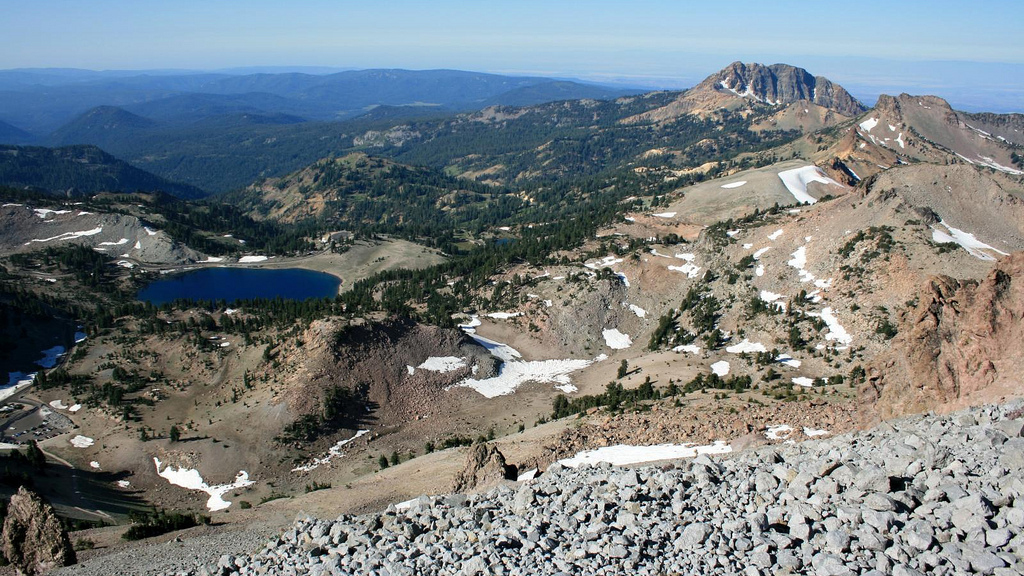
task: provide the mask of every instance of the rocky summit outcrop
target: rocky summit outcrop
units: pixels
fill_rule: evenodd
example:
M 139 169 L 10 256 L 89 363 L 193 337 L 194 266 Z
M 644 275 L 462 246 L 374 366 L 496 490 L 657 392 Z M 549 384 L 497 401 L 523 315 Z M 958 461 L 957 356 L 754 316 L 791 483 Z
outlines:
M 809 101 L 819 106 L 834 110 L 846 116 L 854 116 L 863 112 L 866 108 L 842 87 L 821 76 L 814 76 L 804 69 L 784 64 L 775 64 L 768 66 L 756 63 L 746 64 L 739 62 L 734 62 L 722 70 L 710 76 L 692 90 L 696 92 L 711 90 L 729 93 L 773 105 L 788 104 L 803 100 Z
M 453 487 L 454 492 L 464 492 L 472 490 L 492 487 L 505 480 L 515 480 L 517 476 L 517 467 L 506 463 L 504 456 L 494 444 L 476 444 L 469 451 L 464 469 L 456 476 Z
M 919 295 L 917 305 L 906 314 L 889 351 L 877 358 L 869 372 L 868 384 L 861 389 L 861 399 L 870 412 L 881 418 L 926 410 L 950 410 L 968 405 L 994 401 L 1004 396 L 1024 395 L 1024 348 L 1020 347 L 1024 339 L 1024 252 L 1018 252 L 1001 260 L 982 282 L 960 281 L 944 276 L 932 278 Z
M 792 445 L 775 446 L 718 460 L 703 456 L 671 466 L 616 469 L 606 465 L 573 469 L 553 465 L 534 480 L 480 494 L 421 497 L 405 508 L 392 507 L 381 513 L 326 520 L 302 518 L 257 554 L 222 557 L 216 565 L 182 568 L 179 574 L 389 574 L 393 575 L 686 574 L 813 574 L 826 576 L 956 574 L 1012 575 L 1024 569 L 1024 425 L 1017 406 L 976 408 L 951 416 L 917 416 L 888 423 L 875 430 Z
M 20 486 L 17 493 L 11 497 L 3 527 L 2 540 L 3 552 L 10 563 L 17 569 L 19 574 L 34 575 L 47 573 L 55 568 L 70 565 L 76 563 L 76 556 L 67 533 L 63 528 L 52 507 L 35 494 Z

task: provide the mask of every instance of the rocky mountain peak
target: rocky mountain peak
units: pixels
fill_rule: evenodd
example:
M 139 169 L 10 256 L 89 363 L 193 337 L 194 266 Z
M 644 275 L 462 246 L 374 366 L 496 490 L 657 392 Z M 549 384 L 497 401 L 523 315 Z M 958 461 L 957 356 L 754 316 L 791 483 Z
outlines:
M 804 69 L 784 64 L 775 64 L 768 66 L 756 63 L 734 62 L 720 71 L 710 76 L 693 89 L 697 91 L 712 90 L 751 99 L 772 105 L 784 105 L 803 100 L 810 101 L 820 106 L 834 110 L 846 116 L 856 116 L 867 109 L 842 87 L 821 76 L 813 76 Z

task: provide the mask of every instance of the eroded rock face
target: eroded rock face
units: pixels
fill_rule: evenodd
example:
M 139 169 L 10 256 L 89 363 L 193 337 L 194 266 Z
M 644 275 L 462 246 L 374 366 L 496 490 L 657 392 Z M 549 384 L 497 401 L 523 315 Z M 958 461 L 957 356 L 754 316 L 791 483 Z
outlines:
M 76 563 L 76 556 L 67 533 L 63 528 L 52 507 L 35 494 L 22 487 L 11 498 L 3 528 L 2 538 L 3 552 L 19 574 L 37 575 L 46 573 L 53 569 Z
M 477 444 L 472 447 L 468 454 L 465 468 L 456 477 L 452 491 L 457 493 L 493 486 L 504 480 L 515 480 L 517 476 L 517 466 L 507 464 L 503 454 L 492 444 Z
M 870 368 L 868 385 L 861 390 L 861 399 L 874 415 L 883 418 L 927 410 L 945 411 L 996 400 L 1005 396 L 1020 396 L 1024 391 L 1020 378 L 1024 364 L 1024 262 L 1024 252 L 1019 252 L 1001 260 L 982 282 L 960 281 L 944 276 L 932 278 L 921 292 L 917 306 L 906 315 L 889 352 L 880 356 Z

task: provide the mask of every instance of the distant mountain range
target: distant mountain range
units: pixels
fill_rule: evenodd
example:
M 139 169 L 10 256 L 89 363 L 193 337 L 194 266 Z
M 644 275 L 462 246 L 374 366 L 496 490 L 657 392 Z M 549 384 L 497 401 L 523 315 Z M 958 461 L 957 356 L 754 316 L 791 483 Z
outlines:
M 292 72 L 239 74 L 215 73 L 150 74 L 146 73 L 100 73 L 72 70 L 22 70 L 0 71 L 0 119 L 34 135 L 38 141 L 81 114 L 100 106 L 118 106 L 144 117 L 168 123 L 188 123 L 211 116 L 236 113 L 284 114 L 308 120 L 340 120 L 357 116 L 377 106 L 434 107 L 452 112 L 476 109 L 489 105 L 529 105 L 563 99 L 612 98 L 632 91 L 566 80 L 537 77 L 519 77 L 450 70 L 432 70 L 420 71 L 381 69 L 318 74 Z

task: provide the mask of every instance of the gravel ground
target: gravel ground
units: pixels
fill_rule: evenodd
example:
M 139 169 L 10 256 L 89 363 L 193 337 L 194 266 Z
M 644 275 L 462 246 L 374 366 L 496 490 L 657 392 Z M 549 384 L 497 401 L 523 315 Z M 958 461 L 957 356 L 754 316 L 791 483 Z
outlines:
M 555 464 L 534 481 L 501 486 L 485 494 L 421 497 L 407 506 L 361 516 L 343 516 L 334 521 L 304 518 L 268 541 L 256 532 L 143 549 L 74 574 L 409 574 L 742 574 L 746 576 L 793 573 L 839 576 L 861 574 L 905 576 L 959 574 L 1006 576 L 1024 572 L 1024 424 L 1017 405 L 977 408 L 945 416 L 924 415 L 888 422 L 873 430 L 792 445 L 777 445 L 715 460 L 706 456 L 659 467 L 615 468 L 605 465 L 572 469 Z M 259 539 L 265 543 L 261 552 L 251 553 Z M 229 549 L 213 563 L 207 559 Z
M 261 549 L 270 537 L 280 532 L 280 528 L 261 524 L 239 529 L 233 526 L 220 532 L 156 543 L 140 542 L 109 554 L 91 558 L 79 564 L 56 570 L 51 575 L 114 576 L 172 573 L 176 572 L 198 570 L 204 565 L 215 564 L 223 554 L 236 554 L 246 551 L 254 552 Z

